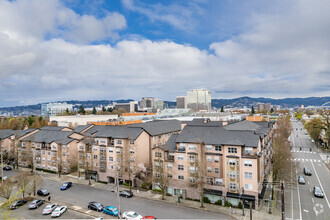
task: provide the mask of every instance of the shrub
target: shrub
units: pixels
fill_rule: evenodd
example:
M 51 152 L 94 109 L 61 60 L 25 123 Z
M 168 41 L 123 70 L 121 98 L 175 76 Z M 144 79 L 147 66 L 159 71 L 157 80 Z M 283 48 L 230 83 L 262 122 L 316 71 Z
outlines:
M 204 197 L 203 200 L 204 203 L 210 203 L 210 201 L 208 197 Z
M 107 182 L 105 181 L 98 181 L 98 182 L 103 184 L 107 184 Z
M 168 193 L 166 193 L 166 196 L 172 196 L 172 194 Z
M 218 200 L 214 203 L 217 205 L 220 205 L 221 207 L 222 203 L 222 200 Z
M 56 171 L 44 169 L 42 168 L 36 168 L 36 170 L 45 172 L 54 174 L 58 173 Z
M 153 189 L 152 191 L 160 193 L 163 191 L 160 189 L 155 189 L 157 188 Z
M 129 186 L 129 183 L 123 182 L 123 184 L 121 185 L 128 186 Z
M 144 181 L 141 185 L 142 190 L 143 189 L 147 189 L 146 183 Z
M 238 204 L 238 208 L 242 209 L 242 203 L 240 201 Z
M 225 206 L 228 207 L 232 206 L 232 204 L 230 202 L 226 201 L 225 202 Z

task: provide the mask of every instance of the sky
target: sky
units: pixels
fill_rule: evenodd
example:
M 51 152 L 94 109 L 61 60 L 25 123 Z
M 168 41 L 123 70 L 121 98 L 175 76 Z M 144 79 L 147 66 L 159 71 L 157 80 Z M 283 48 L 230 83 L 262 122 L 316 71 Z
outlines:
M 206 88 L 212 92 L 212 98 L 231 98 L 244 96 L 277 98 L 294 97 L 330 96 L 330 0 L 275 0 L 271 1 L 255 0 L 110 0 L 0 0 L 0 107 L 35 104 L 45 102 L 69 100 L 112 100 L 129 98 L 139 100 L 147 95 L 166 100 L 175 100 L 176 96 L 184 96 L 189 89 Z

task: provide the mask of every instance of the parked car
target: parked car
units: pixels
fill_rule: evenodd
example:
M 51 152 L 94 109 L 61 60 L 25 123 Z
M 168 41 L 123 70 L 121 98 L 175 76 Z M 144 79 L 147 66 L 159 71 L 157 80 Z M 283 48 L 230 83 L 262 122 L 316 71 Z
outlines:
M 305 184 L 306 182 L 304 176 L 299 176 L 298 179 L 298 183 L 301 184 Z
M 118 217 L 118 209 L 116 207 L 112 206 L 108 206 L 104 208 L 103 207 L 103 212 L 106 214 L 113 216 Z
M 103 206 L 101 203 L 93 201 L 94 202 L 90 202 L 88 205 L 88 209 L 90 209 L 96 211 L 102 211 L 104 207 Z
M 50 214 L 51 213 L 57 208 L 58 204 L 56 203 L 48 205 L 44 208 L 43 213 L 43 215 Z
M 4 166 L 3 169 L 5 171 L 9 171 L 13 169 L 9 166 Z
M 37 199 L 39 200 L 34 200 L 29 204 L 28 208 L 31 209 L 35 209 L 42 205 L 43 204 L 45 200 L 41 199 Z
M 15 201 L 10 205 L 10 209 L 14 209 L 18 208 L 18 207 L 23 205 L 27 203 L 27 201 L 22 199 L 20 200 Z
M 157 218 L 153 216 L 145 216 L 141 219 L 144 220 L 149 220 L 147 219 L 153 220 L 157 220 Z
M 67 182 L 65 183 L 64 183 L 60 189 L 62 190 L 66 190 L 72 186 L 72 182 Z
M 127 211 L 129 212 L 124 212 L 122 216 L 122 218 L 130 220 L 141 220 L 143 217 L 137 213 L 133 211 Z
M 309 169 L 306 167 L 304 167 L 304 174 L 308 176 L 311 176 L 312 174 L 310 170 L 311 169 Z
M 119 193 L 120 196 L 128 198 L 133 196 L 133 193 L 129 191 L 125 190 L 121 191 Z
M 46 189 L 40 189 L 37 191 L 37 195 L 42 196 L 48 196 L 50 194 L 48 190 Z
M 4 181 L 7 180 L 7 176 L 2 177 L 1 175 L 0 177 L 0 182 L 3 178 Z
M 313 190 L 315 198 L 316 197 L 323 198 L 324 196 L 323 192 L 321 188 L 317 186 L 314 186 Z
M 67 207 L 65 206 L 59 206 L 61 207 L 57 207 L 51 214 L 51 217 L 58 217 L 62 215 L 67 209 Z

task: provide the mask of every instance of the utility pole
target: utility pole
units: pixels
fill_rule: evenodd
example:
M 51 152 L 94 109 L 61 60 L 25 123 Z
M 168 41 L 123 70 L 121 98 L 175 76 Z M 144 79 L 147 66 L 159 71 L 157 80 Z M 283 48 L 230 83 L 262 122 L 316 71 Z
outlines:
M 117 200 L 118 214 L 118 218 L 121 219 L 120 212 L 121 214 L 120 209 L 120 204 L 119 189 L 119 175 L 118 164 L 117 167 L 117 181 L 116 179 L 117 187 Z
M 244 187 L 242 187 L 242 198 L 243 196 L 242 201 L 242 207 L 243 215 L 242 213 L 243 217 L 245 215 L 244 212 Z
M 285 210 L 284 195 L 284 179 L 281 183 L 281 195 L 282 205 L 281 203 L 282 207 L 282 220 L 286 219 L 285 218 Z
M 271 186 L 271 190 L 269 198 L 269 214 L 272 214 L 271 206 L 272 198 L 272 184 Z M 268 184 L 267 187 L 268 189 Z
M 36 194 L 36 178 L 35 180 L 36 176 L 36 158 L 35 149 L 33 149 L 33 171 L 34 169 L 33 173 L 34 177 L 33 183 L 34 197 Z

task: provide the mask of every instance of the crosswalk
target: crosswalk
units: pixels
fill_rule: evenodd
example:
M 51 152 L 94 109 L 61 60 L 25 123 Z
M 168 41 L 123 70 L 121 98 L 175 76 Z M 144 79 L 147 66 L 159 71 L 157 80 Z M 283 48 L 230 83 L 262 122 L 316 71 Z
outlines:
M 291 152 L 296 153 L 305 153 L 312 154 L 316 154 L 316 152 L 310 151 L 301 151 L 295 150 L 291 150 Z
M 314 159 L 308 159 L 294 158 L 289 159 L 292 161 L 297 161 L 301 162 L 299 161 L 304 162 L 316 162 L 320 163 L 321 161 L 322 160 Z

